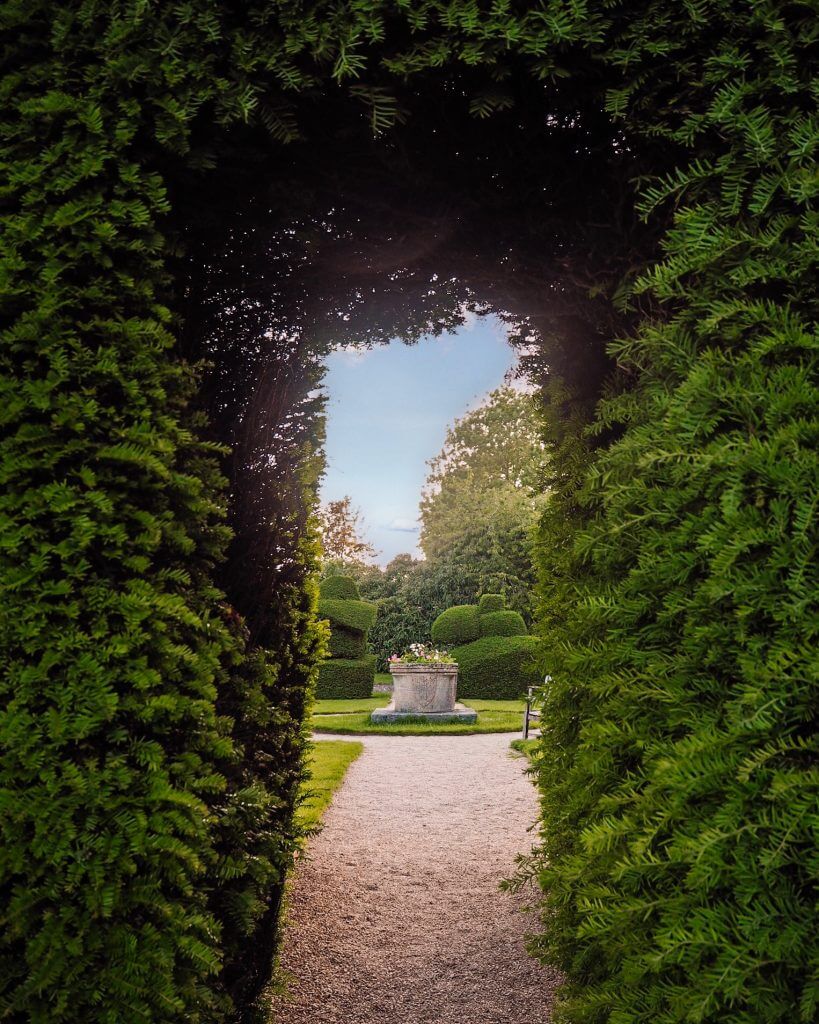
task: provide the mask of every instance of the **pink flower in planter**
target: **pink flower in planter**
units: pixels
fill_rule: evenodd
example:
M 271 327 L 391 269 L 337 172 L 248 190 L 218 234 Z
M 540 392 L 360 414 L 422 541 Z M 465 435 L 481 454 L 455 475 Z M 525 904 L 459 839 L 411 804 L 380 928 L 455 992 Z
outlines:
M 416 643 L 409 645 L 409 650 L 400 657 L 392 656 L 389 661 L 404 662 L 411 664 L 454 664 L 455 660 L 444 650 L 432 649 L 427 644 Z

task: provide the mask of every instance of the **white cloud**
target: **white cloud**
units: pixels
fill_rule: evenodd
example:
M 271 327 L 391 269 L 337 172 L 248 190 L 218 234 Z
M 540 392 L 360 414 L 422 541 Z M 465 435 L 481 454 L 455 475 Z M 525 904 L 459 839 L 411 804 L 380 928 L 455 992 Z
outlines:
M 390 522 L 385 528 L 391 531 L 413 533 L 418 532 L 419 528 L 417 522 L 406 517 L 397 517 Z

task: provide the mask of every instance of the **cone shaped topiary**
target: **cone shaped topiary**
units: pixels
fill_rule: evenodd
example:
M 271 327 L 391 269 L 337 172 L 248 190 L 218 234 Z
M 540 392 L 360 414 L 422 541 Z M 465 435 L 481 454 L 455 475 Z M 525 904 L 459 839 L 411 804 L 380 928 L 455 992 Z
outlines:
M 367 636 L 375 620 L 377 605 L 362 601 L 355 579 L 334 574 L 321 583 L 318 614 L 330 622 L 330 658 L 320 665 L 316 691 L 316 695 L 319 699 L 369 697 L 372 693 L 375 674 L 375 657 L 367 653 Z

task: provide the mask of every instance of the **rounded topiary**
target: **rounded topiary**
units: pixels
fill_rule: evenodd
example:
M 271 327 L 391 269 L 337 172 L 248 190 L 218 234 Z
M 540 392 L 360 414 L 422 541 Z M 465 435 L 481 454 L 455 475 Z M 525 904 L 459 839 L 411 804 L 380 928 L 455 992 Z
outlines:
M 458 694 L 464 697 L 491 699 L 515 699 L 526 693 L 527 687 L 539 681 L 532 663 L 536 640 L 528 636 L 526 624 L 519 613 L 505 609 L 505 598 L 499 594 L 484 594 L 476 605 L 460 605 L 449 608 L 437 618 L 432 627 L 432 639 L 435 644 L 447 647 L 459 665 Z
M 479 638 L 480 634 L 478 607 L 474 605 L 456 605 L 447 609 L 438 616 L 431 628 L 431 635 L 433 643 L 437 645 L 447 647 L 467 644 Z
M 511 700 L 525 697 L 527 688 L 539 684 L 539 674 L 534 662 L 538 640 L 531 636 L 488 636 L 450 651 L 459 666 L 457 690 L 459 698 Z
M 320 585 L 320 596 L 325 599 L 360 600 L 360 594 L 357 583 L 353 578 L 340 575 L 333 575 L 324 579 Z
M 482 636 L 526 636 L 529 632 L 521 615 L 517 612 L 509 610 L 499 610 L 480 615 L 479 620 L 480 631 Z
M 377 609 L 375 604 L 361 600 L 356 581 L 348 577 L 337 575 L 326 578 L 320 585 L 319 616 L 330 621 L 329 658 L 319 666 L 316 694 L 319 699 L 368 697 L 372 694 L 375 672 L 375 658 L 367 653 L 367 635 L 375 620 Z
M 505 600 L 502 594 L 485 594 L 480 597 L 478 606 L 480 615 L 484 615 L 490 613 L 502 611 L 505 607 Z

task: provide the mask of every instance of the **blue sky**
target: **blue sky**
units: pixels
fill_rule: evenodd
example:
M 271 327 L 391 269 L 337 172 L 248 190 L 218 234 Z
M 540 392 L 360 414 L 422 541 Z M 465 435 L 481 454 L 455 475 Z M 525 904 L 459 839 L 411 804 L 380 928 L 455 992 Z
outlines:
M 325 383 L 327 394 L 327 471 L 321 490 L 322 501 L 335 500 L 350 494 L 354 505 L 361 510 L 367 538 L 380 552 L 377 561 L 383 565 L 400 552 L 416 550 L 418 533 L 418 505 L 427 470 L 426 461 L 438 453 L 445 439 L 447 426 L 500 384 L 514 363 L 514 353 L 507 342 L 504 328 L 494 317 L 474 318 L 456 333 L 422 340 L 418 345 L 408 346 L 399 341 L 371 350 L 342 349 L 330 355 Z

